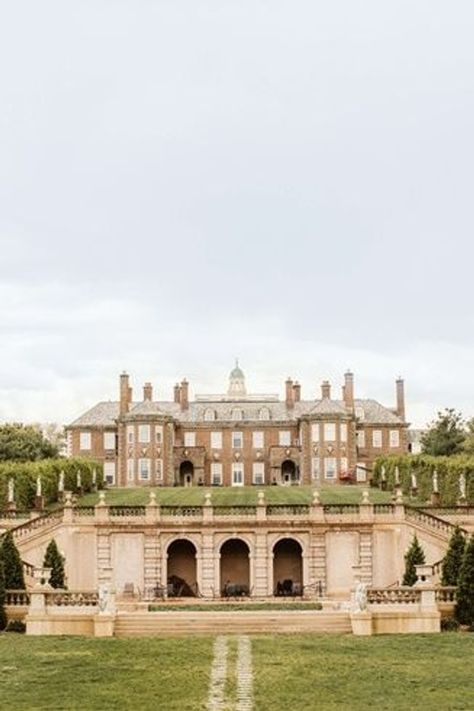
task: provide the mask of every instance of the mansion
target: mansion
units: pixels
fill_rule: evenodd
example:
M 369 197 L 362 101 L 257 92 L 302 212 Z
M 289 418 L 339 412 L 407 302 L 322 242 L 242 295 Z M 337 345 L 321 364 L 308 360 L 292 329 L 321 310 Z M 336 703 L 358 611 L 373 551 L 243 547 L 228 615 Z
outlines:
M 405 417 L 404 381 L 396 380 L 396 405 L 392 408 L 383 406 L 374 399 L 355 399 L 353 374 L 346 371 L 340 397 L 333 397 L 329 381 L 322 382 L 320 398 L 302 400 L 301 385 L 290 378 L 285 381 L 285 398 L 281 401 L 277 394 L 248 394 L 243 371 L 237 364 L 230 374 L 227 393 L 211 395 L 198 395 L 190 401 L 188 380 L 175 385 L 172 401 L 154 400 L 152 383 L 145 383 L 141 400 L 134 399 L 128 373 L 120 374 L 119 401 L 102 401 L 66 427 L 68 456 L 91 457 L 103 462 L 105 479 L 111 486 L 207 486 L 284 485 L 336 483 L 344 479 L 367 480 L 374 460 L 382 454 L 405 454 L 408 450 L 408 424 Z

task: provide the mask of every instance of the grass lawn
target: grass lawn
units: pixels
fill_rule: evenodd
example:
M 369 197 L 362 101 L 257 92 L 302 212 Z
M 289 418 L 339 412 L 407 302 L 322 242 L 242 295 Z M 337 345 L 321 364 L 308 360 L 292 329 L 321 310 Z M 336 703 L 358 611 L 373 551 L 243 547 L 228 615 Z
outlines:
M 347 635 L 304 635 L 260 636 L 252 638 L 254 711 L 367 711 L 411 711 L 415 709 L 438 709 L 442 711 L 474 711 L 474 678 L 472 674 L 472 660 L 474 656 L 474 634 L 445 633 L 441 635 L 358 638 Z M 205 711 L 212 658 L 213 638 L 91 639 L 69 638 L 42 638 L 0 633 L 0 708 L 12 711 L 48 710 L 83 711 L 131 710 L 156 711 Z M 226 684 L 227 699 L 235 699 L 235 673 L 236 642 L 234 637 L 230 643 L 229 668 Z
M 277 486 L 251 487 L 191 487 L 187 488 L 177 487 L 161 487 L 121 488 L 106 490 L 106 502 L 111 505 L 145 505 L 149 500 L 150 491 L 154 491 L 157 497 L 157 501 L 163 505 L 181 505 L 190 506 L 203 504 L 205 493 L 211 493 L 213 504 L 223 506 L 257 504 L 257 491 L 264 490 L 266 502 L 270 504 L 308 504 L 312 501 L 313 489 L 309 486 L 289 487 Z M 333 485 L 320 488 L 321 500 L 323 504 L 354 503 L 360 503 L 362 496 L 362 492 L 368 486 L 352 485 Z M 374 503 L 388 503 L 391 499 L 391 492 L 384 492 L 374 488 L 369 490 L 370 500 Z M 98 502 L 98 493 L 87 494 L 80 499 L 79 504 L 86 506 L 92 505 Z

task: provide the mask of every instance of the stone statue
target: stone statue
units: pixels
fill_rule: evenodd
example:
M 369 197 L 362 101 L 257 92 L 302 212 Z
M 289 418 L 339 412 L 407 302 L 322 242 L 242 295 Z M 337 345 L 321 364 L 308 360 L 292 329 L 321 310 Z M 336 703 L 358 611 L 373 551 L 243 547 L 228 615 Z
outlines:
M 417 489 L 417 481 L 416 474 L 417 473 L 413 472 L 411 474 L 411 483 L 412 489 Z
M 396 466 L 395 469 L 395 485 L 398 486 L 400 485 L 400 474 L 398 466 Z
M 435 494 L 439 493 L 439 489 L 438 474 L 436 469 L 434 469 L 432 481 L 433 491 Z
M 384 482 L 386 481 L 386 473 L 385 466 L 382 466 L 381 471 L 381 481 Z
M 42 483 L 41 478 L 38 474 L 36 482 L 36 495 L 38 498 L 42 496 Z
M 65 480 L 65 475 L 63 470 L 62 469 L 59 475 L 58 487 L 58 491 L 60 492 L 64 492 Z
M 98 603 L 99 607 L 99 613 L 105 613 L 109 612 L 109 607 L 110 593 L 109 584 L 105 582 L 99 586 L 99 599 Z
M 76 480 L 77 488 L 80 489 L 82 484 L 81 476 L 81 472 L 79 471 L 78 470 Z
M 8 482 L 8 503 L 10 504 L 14 503 L 14 481 L 11 477 Z
M 461 473 L 460 477 L 459 478 L 459 486 L 460 498 L 465 500 L 466 496 L 466 478 L 464 473 Z
M 356 586 L 355 591 L 354 597 L 353 612 L 362 612 L 366 611 L 367 607 L 367 584 L 361 581 L 359 581 Z

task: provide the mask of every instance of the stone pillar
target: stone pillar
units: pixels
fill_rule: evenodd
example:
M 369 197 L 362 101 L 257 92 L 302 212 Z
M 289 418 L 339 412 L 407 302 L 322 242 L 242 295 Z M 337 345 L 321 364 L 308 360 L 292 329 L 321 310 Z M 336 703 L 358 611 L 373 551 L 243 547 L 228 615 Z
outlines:
M 361 581 L 371 587 L 373 578 L 372 565 L 373 561 L 372 540 L 372 531 L 361 531 L 359 535 L 359 551 L 360 573 Z
M 99 496 L 99 502 L 95 505 L 94 509 L 95 513 L 95 518 L 96 522 L 104 522 L 108 521 L 109 515 L 109 510 L 107 505 L 105 501 L 105 493 L 100 491 Z
M 65 501 L 63 509 L 63 524 L 72 524 L 74 517 L 74 511 L 72 501 L 72 496 L 71 492 L 65 492 Z
M 267 535 L 266 531 L 257 530 L 255 534 L 255 547 L 254 570 L 254 576 L 253 595 L 259 597 L 263 597 L 269 594 L 268 565 L 268 560 Z
M 318 522 L 323 523 L 325 519 L 324 514 L 324 510 L 320 500 L 319 490 L 315 489 L 313 491 L 313 498 L 310 509 L 310 518 L 312 522 Z
M 157 524 L 160 518 L 160 509 L 156 501 L 156 494 L 152 491 L 150 494 L 149 502 L 146 506 L 146 522 L 149 524 Z
M 101 529 L 98 529 L 97 536 L 97 565 L 98 585 L 109 583 L 111 579 L 108 571 L 112 571 L 113 576 L 113 568 L 111 562 L 111 544 L 109 531 L 105 531 Z
M 145 593 L 150 592 L 160 583 L 161 563 L 159 540 L 154 530 L 146 530 L 144 537 L 144 581 Z
M 201 541 L 201 580 L 197 579 L 201 593 L 205 598 L 211 598 L 219 593 L 216 587 L 216 567 L 219 563 L 219 559 L 214 550 L 214 535 L 212 531 L 203 530 Z
M 213 518 L 213 509 L 211 497 L 211 493 L 207 492 L 205 495 L 205 498 L 202 512 L 203 518 L 203 522 L 208 522 L 208 523 L 212 522 Z
M 257 502 L 257 506 L 256 515 L 257 521 L 266 521 L 266 507 L 264 491 L 260 490 L 257 495 L 258 497 Z
M 374 508 L 369 499 L 369 490 L 364 490 L 362 494 L 362 499 L 361 503 L 359 507 L 359 514 L 361 522 L 373 522 L 374 518 Z
M 310 554 L 309 559 L 310 563 L 309 574 L 309 584 L 314 586 L 314 592 L 317 597 L 325 596 L 327 575 L 326 572 L 326 542 L 325 531 L 321 531 L 317 530 L 310 533 Z

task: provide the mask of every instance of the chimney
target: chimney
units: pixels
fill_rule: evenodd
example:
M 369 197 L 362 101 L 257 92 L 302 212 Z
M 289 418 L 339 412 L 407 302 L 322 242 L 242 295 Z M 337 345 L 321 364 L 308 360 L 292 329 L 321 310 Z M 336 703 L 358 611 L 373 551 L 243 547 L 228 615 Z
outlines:
M 149 381 L 144 384 L 143 391 L 143 400 L 146 401 L 152 401 L 153 399 L 153 390 L 152 385 Z
M 120 376 L 120 405 L 119 409 L 120 415 L 126 414 L 128 412 L 131 399 L 132 388 L 129 385 L 129 375 L 124 371 Z
M 179 385 L 177 382 L 174 387 L 174 402 L 176 403 L 180 403 L 181 397 L 181 390 Z
M 321 389 L 321 395 L 324 400 L 326 398 L 329 399 L 331 398 L 331 387 L 329 381 L 326 380 L 322 382 Z
M 287 408 L 293 408 L 294 404 L 293 382 L 291 378 L 289 377 L 286 381 L 285 385 L 286 387 L 286 404 Z
M 404 385 L 404 381 L 400 376 L 396 381 L 396 413 L 404 422 L 405 418 L 405 404 Z
M 296 381 L 293 386 L 293 396 L 294 402 L 300 402 L 301 398 L 301 386 L 298 381 Z
M 352 372 L 349 370 L 344 374 L 345 382 L 343 389 L 343 397 L 346 407 L 352 410 L 354 407 L 354 377 Z
M 183 379 L 181 383 L 181 389 L 180 387 L 181 396 L 180 401 L 182 410 L 187 410 L 189 406 L 189 388 L 187 379 Z

